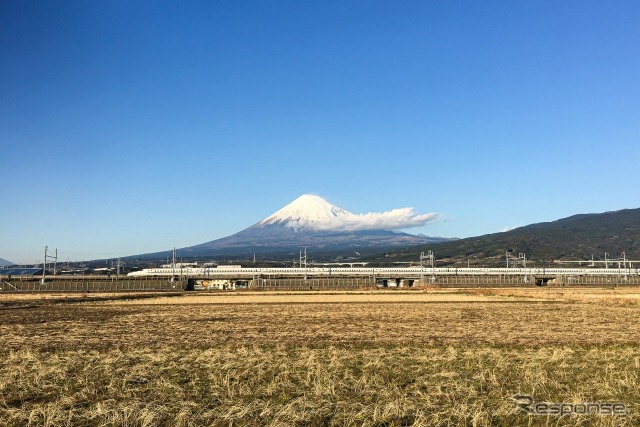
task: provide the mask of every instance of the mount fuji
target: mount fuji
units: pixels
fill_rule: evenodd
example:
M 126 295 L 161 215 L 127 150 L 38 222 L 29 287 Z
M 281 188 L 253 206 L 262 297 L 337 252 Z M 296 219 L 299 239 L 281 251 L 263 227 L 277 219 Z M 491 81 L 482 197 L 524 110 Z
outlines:
M 421 225 L 435 218 L 437 214 L 415 214 L 412 208 L 395 209 L 391 211 L 380 213 L 355 214 L 333 205 L 319 196 L 305 194 L 261 221 L 233 235 L 193 246 L 179 249 L 180 256 L 191 257 L 231 255 L 270 254 L 297 251 L 304 245 L 313 251 L 334 251 L 349 250 L 349 254 L 360 249 L 374 249 L 379 250 L 446 241 L 451 239 L 415 235 L 393 230 Z
M 11 262 L 4 259 L 0 258 L 0 266 L 10 266 L 15 264 Z

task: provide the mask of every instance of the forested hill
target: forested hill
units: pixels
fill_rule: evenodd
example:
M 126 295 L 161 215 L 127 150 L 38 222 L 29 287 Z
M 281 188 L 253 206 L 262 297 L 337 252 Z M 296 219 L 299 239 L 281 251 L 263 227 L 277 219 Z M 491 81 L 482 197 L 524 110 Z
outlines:
M 475 263 L 493 264 L 498 265 L 505 264 L 505 252 L 511 250 L 516 258 L 519 253 L 525 253 L 530 262 L 538 264 L 548 264 L 555 260 L 589 260 L 593 255 L 595 260 L 603 260 L 607 251 L 609 259 L 621 257 L 624 251 L 627 259 L 640 260 L 640 209 L 626 209 L 598 214 L 581 214 L 551 222 L 538 223 L 522 227 L 509 231 L 436 244 L 422 245 L 403 250 L 390 252 L 376 257 L 376 261 L 397 262 L 418 260 L 421 252 L 433 250 L 440 263 L 467 265 Z

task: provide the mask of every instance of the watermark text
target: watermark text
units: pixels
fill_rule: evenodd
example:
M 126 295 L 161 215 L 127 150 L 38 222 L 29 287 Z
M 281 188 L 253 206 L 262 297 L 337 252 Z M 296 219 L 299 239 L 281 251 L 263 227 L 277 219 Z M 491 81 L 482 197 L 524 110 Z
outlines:
M 545 416 L 554 415 L 558 416 L 575 415 L 613 415 L 624 416 L 628 415 L 627 407 L 624 403 L 618 402 L 596 402 L 574 403 L 560 402 L 562 403 L 544 402 L 536 402 L 532 396 L 528 395 L 515 395 L 512 398 L 520 410 L 532 415 L 540 415 Z

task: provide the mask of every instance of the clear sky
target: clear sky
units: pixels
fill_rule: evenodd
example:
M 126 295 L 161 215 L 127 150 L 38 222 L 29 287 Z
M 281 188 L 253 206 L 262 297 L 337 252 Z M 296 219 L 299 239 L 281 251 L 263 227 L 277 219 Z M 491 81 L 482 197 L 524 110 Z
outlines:
M 354 214 L 413 207 L 416 213 L 437 212 L 441 218 L 409 232 L 450 237 L 467 237 L 577 214 L 640 207 L 640 4 L 637 0 L 409 1 L 42 1 L 0 1 L 0 157 L 1 161 L 0 258 L 28 264 L 42 259 L 44 246 L 58 249 L 61 261 L 129 255 L 192 245 L 227 236 L 264 218 L 304 193 L 315 193 Z

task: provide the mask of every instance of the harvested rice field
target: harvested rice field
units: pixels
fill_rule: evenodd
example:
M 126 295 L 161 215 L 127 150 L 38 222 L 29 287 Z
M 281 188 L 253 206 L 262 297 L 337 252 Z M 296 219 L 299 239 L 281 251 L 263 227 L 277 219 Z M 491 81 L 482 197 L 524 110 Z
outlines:
M 242 292 L 149 294 L 0 294 L 0 425 L 128 426 L 291 426 L 538 426 L 628 426 L 640 424 L 640 324 L 640 288 L 531 288 L 391 290 L 352 292 Z

